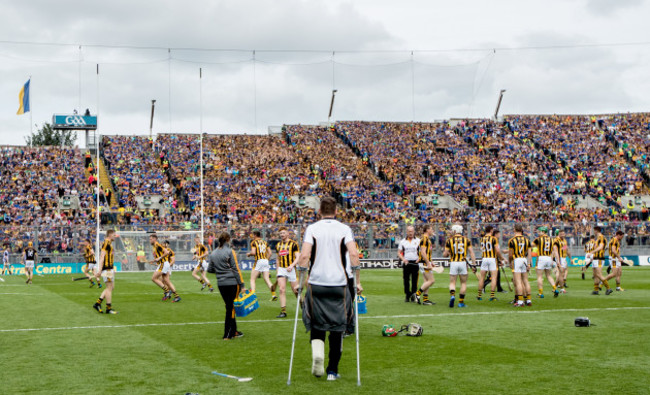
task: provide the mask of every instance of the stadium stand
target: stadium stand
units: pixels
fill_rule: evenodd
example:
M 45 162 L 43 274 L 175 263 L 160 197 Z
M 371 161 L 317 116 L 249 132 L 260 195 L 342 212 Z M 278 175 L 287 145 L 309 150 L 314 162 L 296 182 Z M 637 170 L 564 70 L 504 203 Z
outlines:
M 475 223 L 562 223 L 570 225 L 576 246 L 583 240 L 591 223 L 624 221 L 631 241 L 645 244 L 648 240 L 648 197 L 650 138 L 650 116 L 644 113 L 595 116 L 522 115 L 506 116 L 503 123 L 484 119 L 454 120 L 439 123 L 339 122 L 330 127 L 319 126 L 285 125 L 281 135 L 204 135 L 204 209 L 207 230 L 227 228 L 233 232 L 235 242 L 245 246 L 251 229 L 264 225 L 270 234 L 281 224 L 303 225 L 316 219 L 314 208 L 304 203 L 328 195 L 338 198 L 343 220 L 352 224 L 362 236 L 362 247 L 390 246 L 400 237 L 404 224 L 435 223 L 438 240 L 444 238 L 444 225 L 452 222 Z M 100 201 L 106 214 L 101 220 L 129 229 L 197 229 L 200 222 L 200 136 L 196 134 L 159 134 L 154 141 L 142 136 L 104 136 L 102 144 L 101 173 Z M 1 147 L 0 151 L 2 239 L 18 251 L 25 240 L 36 238 L 44 252 L 77 252 L 76 239 L 93 235 L 96 175 L 93 161 L 77 149 L 54 147 Z M 142 206 L 143 197 L 161 196 L 155 210 Z M 74 197 L 79 207 L 65 209 L 58 204 L 63 197 Z

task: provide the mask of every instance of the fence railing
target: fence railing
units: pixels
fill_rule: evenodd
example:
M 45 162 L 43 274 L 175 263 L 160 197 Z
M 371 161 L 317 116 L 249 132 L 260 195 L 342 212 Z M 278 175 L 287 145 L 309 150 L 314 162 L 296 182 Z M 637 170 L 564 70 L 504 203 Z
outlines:
M 82 241 L 86 239 L 95 240 L 95 226 L 4 227 L 0 226 L 0 244 L 14 254 L 20 254 L 31 240 L 41 256 L 60 256 L 68 254 L 79 254 L 82 249 Z M 356 223 L 350 225 L 357 241 L 366 257 L 379 259 L 396 257 L 399 241 L 405 236 L 407 223 Z M 231 235 L 233 248 L 244 252 L 250 249 L 251 236 L 252 230 L 259 230 L 264 238 L 273 247 L 279 239 L 279 229 L 285 228 L 293 232 L 293 239 L 300 241 L 307 224 L 229 224 L 204 226 L 206 242 L 213 240 L 219 233 L 227 232 Z M 602 225 L 604 235 L 609 239 L 620 229 L 624 232 L 625 236 L 621 244 L 623 253 L 628 249 L 644 252 L 650 251 L 650 222 L 611 222 Z M 545 223 L 553 236 L 559 228 L 565 231 L 569 246 L 574 254 L 582 253 L 582 247 L 596 224 L 588 222 L 578 223 Z M 508 239 L 513 236 L 515 223 L 462 223 L 465 235 L 469 237 L 478 254 L 479 239 L 484 228 L 489 224 L 501 232 L 498 236 L 501 247 L 505 249 Z M 119 231 L 138 231 L 142 232 L 199 230 L 197 224 L 179 224 L 175 225 L 121 226 L 110 227 Z M 432 242 L 435 254 L 441 254 L 452 223 L 445 224 L 432 224 L 433 230 Z M 537 229 L 542 223 L 521 223 L 525 234 L 532 239 L 537 236 Z M 415 224 L 416 236 L 420 236 L 424 224 Z

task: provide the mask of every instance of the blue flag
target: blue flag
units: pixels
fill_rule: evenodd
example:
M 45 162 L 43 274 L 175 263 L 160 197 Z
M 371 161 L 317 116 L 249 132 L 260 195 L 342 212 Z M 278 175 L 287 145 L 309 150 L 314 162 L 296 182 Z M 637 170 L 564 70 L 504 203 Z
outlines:
M 16 115 L 20 115 L 30 111 L 30 100 L 29 96 L 30 84 L 31 78 L 24 85 L 19 94 L 19 103 L 20 105 Z

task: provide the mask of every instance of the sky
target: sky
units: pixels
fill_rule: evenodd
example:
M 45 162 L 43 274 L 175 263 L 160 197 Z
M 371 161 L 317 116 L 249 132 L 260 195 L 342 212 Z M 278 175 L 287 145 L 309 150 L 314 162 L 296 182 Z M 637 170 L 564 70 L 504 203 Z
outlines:
M 493 116 L 500 89 L 506 89 L 500 114 L 582 114 L 649 111 L 650 105 L 650 81 L 647 70 L 650 58 L 649 0 L 444 1 L 326 0 L 230 0 L 157 1 L 115 0 L 110 2 L 33 0 L 20 2 L 0 0 L 0 144 L 23 145 L 30 130 L 52 121 L 52 115 L 86 111 L 99 115 L 99 134 L 148 134 L 152 100 L 156 100 L 153 133 L 265 133 L 286 124 L 317 124 L 327 121 L 332 91 L 337 90 L 331 120 L 420 121 Z M 19 89 L 31 77 L 32 114 L 17 115 Z

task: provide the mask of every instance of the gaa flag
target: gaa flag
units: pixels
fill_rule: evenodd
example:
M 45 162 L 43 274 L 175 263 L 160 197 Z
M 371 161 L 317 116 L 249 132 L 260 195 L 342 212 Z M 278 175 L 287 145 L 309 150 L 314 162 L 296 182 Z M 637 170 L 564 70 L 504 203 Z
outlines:
M 19 108 L 16 115 L 20 115 L 30 111 L 30 100 L 29 96 L 30 92 L 30 84 L 31 78 L 24 85 L 19 94 Z

